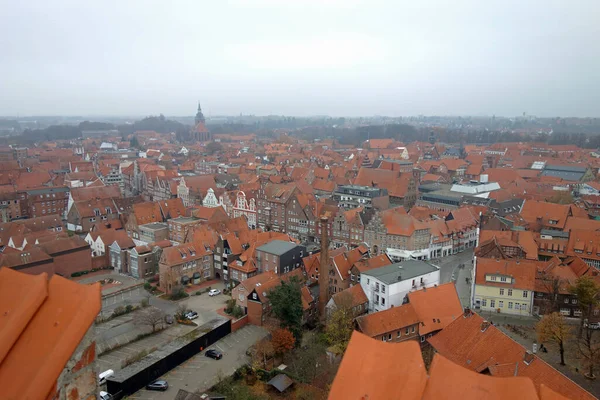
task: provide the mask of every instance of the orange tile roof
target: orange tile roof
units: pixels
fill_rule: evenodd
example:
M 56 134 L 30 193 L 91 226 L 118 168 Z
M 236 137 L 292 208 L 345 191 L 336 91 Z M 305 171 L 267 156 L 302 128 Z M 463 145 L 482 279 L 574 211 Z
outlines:
M 529 231 L 506 231 L 482 230 L 479 237 L 480 247 L 484 245 L 487 242 L 495 239 L 499 245 L 507 247 L 520 247 L 526 254 L 526 258 L 532 260 L 538 260 L 538 246 L 535 240 L 534 233 Z
M 400 330 L 405 327 L 411 326 L 419 323 L 420 319 L 415 310 L 412 304 L 404 304 L 400 306 L 358 317 L 356 321 L 359 330 L 369 337 L 375 337 L 390 332 Z
M 133 204 L 133 212 L 136 218 L 137 225 L 141 225 L 156 222 L 162 222 L 163 220 L 161 212 L 158 203 L 152 202 L 147 202 L 143 203 Z
M 377 256 L 364 259 L 354 263 L 354 266 L 362 273 L 370 270 L 376 268 L 392 264 L 392 262 L 386 254 L 382 254 Z
M 94 321 L 101 308 L 100 284 L 82 285 L 54 275 L 48 282 L 46 274 L 30 275 L 14 271 L 8 268 L 0 268 L 0 312 L 4 316 L 0 321 L 0 384 L 2 388 L 2 397 L 9 399 L 43 399 L 50 395 L 67 362 Z
M 450 282 L 431 288 L 426 288 L 408 293 L 409 304 L 411 304 L 421 323 L 419 327 L 419 333 L 422 337 L 427 334 L 444 328 L 458 317 L 462 315 L 463 311 L 454 283 Z
M 158 202 L 163 215 L 164 215 L 165 219 L 176 218 L 180 216 L 185 216 L 186 212 L 186 209 L 181 198 L 176 198 L 172 199 L 164 200 Z
M 564 228 L 570 211 L 569 205 L 563 205 L 539 201 L 533 200 L 526 200 L 523 205 L 520 214 L 523 219 L 529 224 L 531 230 L 537 230 L 548 227 L 562 229 Z M 550 220 L 554 220 L 558 222 L 551 225 Z
M 302 286 L 301 289 L 301 293 L 303 309 L 305 311 L 309 309 L 312 303 L 314 303 L 315 299 L 313 298 L 311 293 L 307 286 Z
M 600 230 L 600 220 L 590 219 L 586 214 L 585 218 L 579 217 L 568 217 L 563 231 L 578 230 L 591 230 L 596 231 Z
M 363 304 L 368 303 L 368 299 L 362 288 L 361 284 L 356 284 L 338 293 L 334 294 L 332 298 L 337 305 L 340 298 L 341 300 L 341 295 L 345 293 L 351 296 L 352 300 L 352 308 Z
M 526 290 L 535 290 L 535 281 L 537 268 L 540 262 L 536 261 L 520 260 L 502 260 L 482 258 L 477 258 L 475 283 L 479 285 L 500 287 L 515 288 Z M 513 283 L 495 281 L 486 281 L 485 276 L 489 274 L 500 274 L 510 276 L 514 278 Z
M 466 368 L 461 367 L 436 353 L 429 370 L 430 377 L 427 383 L 422 399 L 427 400 L 449 399 L 476 400 L 484 399 L 489 400 L 524 399 L 537 399 L 536 390 L 531 380 L 523 377 L 509 377 L 499 378 L 476 373 Z
M 85 201 L 98 198 L 104 199 L 109 198 L 120 198 L 121 196 L 118 186 L 114 185 L 113 186 L 97 187 L 70 188 L 70 195 L 74 201 Z
M 407 400 L 420 399 L 425 388 L 427 380 L 427 376 L 418 343 L 414 341 L 408 341 L 401 343 L 387 343 L 372 339 L 365 335 L 354 331 L 333 383 L 328 398 L 330 400 L 377 400 L 400 399 Z
M 573 400 L 592 399 L 596 398 L 535 355 L 529 364 L 524 361 L 526 349 L 492 325 L 482 331 L 483 317 L 471 312 L 470 316 L 458 318 L 438 334 L 428 339 L 428 341 L 438 353 L 458 365 L 476 372 L 483 372 L 488 369 L 492 376 L 511 376 L 526 377 L 531 379 L 537 391 L 540 392 L 542 384 L 554 391 Z
M 600 259 L 598 255 L 600 252 L 600 231 L 578 230 L 572 230 L 570 234 L 567 247 L 565 253 L 570 256 L 578 256 L 588 259 Z

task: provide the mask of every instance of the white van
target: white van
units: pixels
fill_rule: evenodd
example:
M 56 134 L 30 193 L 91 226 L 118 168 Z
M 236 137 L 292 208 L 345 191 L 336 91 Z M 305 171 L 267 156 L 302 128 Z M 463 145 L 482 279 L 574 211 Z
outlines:
M 107 378 L 114 375 L 114 371 L 111 369 L 109 369 L 99 374 L 99 385 L 102 385 L 106 383 Z

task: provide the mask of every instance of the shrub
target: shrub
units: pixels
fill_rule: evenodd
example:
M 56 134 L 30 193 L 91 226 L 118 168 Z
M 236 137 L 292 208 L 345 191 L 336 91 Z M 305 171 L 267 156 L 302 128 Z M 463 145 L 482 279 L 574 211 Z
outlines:
M 149 299 L 147 298 L 143 298 L 140 303 L 141 307 L 145 307 L 149 306 Z
M 149 282 L 145 282 L 147 283 L 144 283 L 144 288 L 147 290 L 152 290 L 152 286 Z
M 203 293 L 199 290 L 200 291 L 196 291 L 195 294 L 195 295 L 199 295 L 198 296 L 202 294 Z
M 127 304 L 125 308 L 125 313 L 129 313 L 129 312 L 133 311 L 134 308 L 133 307 L 131 304 Z
M 112 317 L 117 317 L 126 313 L 126 309 L 124 307 L 120 306 L 117 306 L 113 311 Z
M 235 299 L 230 299 L 226 301 L 226 305 L 225 310 L 224 308 L 225 313 L 230 314 L 232 313 L 236 305 L 236 303 Z
M 223 294 L 227 295 L 229 292 L 230 291 L 226 288 L 224 289 L 223 290 Z
M 233 307 L 232 314 L 236 319 L 241 317 L 245 314 L 244 313 L 242 309 L 239 305 L 236 305 Z
M 169 295 L 170 300 L 177 300 L 188 297 L 189 295 L 187 294 L 182 286 L 176 286 L 173 290 L 170 296 Z

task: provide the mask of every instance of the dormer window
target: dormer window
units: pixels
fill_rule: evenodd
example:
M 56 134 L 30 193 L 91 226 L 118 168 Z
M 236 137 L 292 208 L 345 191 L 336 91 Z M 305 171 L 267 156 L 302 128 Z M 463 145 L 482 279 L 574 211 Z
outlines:
M 106 207 L 105 210 L 107 214 L 111 214 L 112 212 L 111 208 L 110 207 Z
M 95 216 L 99 216 L 101 215 L 100 213 L 100 209 L 95 208 L 94 211 Z

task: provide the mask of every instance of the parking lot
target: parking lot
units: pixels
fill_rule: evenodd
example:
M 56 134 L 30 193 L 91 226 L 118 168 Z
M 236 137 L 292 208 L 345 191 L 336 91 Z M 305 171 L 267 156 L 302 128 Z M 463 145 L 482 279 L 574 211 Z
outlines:
M 249 357 L 245 353 L 248 348 L 267 335 L 267 331 L 259 326 L 249 325 L 225 337 L 208 348 L 223 352 L 223 359 L 215 360 L 205 357 L 205 350 L 161 377 L 169 383 L 169 389 L 164 392 L 149 391 L 143 389 L 128 397 L 128 399 L 145 400 L 172 400 L 180 388 L 192 392 L 199 390 L 206 390 L 216 383 L 218 374 L 225 376 L 231 375 L 236 369 L 249 361 Z

